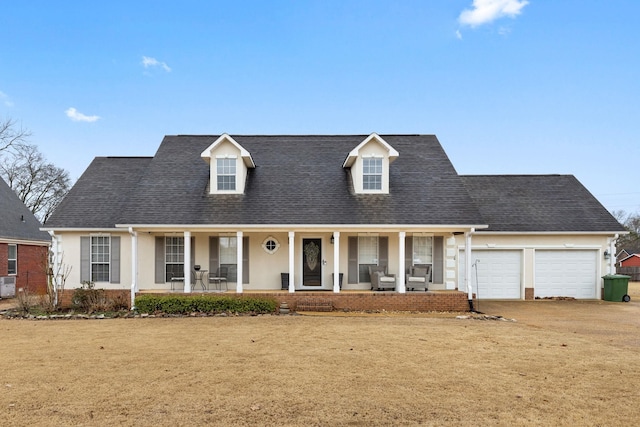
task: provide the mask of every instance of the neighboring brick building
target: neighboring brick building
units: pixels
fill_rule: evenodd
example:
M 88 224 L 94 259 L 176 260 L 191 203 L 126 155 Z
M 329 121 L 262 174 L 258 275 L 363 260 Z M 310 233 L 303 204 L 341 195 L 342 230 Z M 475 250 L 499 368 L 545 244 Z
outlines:
M 0 277 L 16 277 L 16 292 L 26 290 L 31 293 L 41 294 L 46 292 L 47 279 L 46 275 L 47 257 L 50 240 L 49 234 L 40 230 L 41 224 L 7 184 L 0 177 Z

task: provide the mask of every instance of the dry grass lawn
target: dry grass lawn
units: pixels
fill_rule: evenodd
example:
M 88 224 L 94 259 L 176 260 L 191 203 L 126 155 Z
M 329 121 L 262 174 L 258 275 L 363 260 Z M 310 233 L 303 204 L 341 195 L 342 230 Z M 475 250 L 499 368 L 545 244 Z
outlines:
M 635 425 L 640 415 L 640 345 L 626 345 L 585 334 L 521 322 L 463 319 L 442 315 L 335 316 L 286 316 L 42 321 L 0 320 L 0 426 L 101 425 L 147 425 L 170 426 L 215 425 L 365 426 L 380 425 Z M 614 311 L 633 305 L 603 305 Z M 640 295 L 631 302 L 640 314 Z M 589 309 L 598 310 L 597 302 Z

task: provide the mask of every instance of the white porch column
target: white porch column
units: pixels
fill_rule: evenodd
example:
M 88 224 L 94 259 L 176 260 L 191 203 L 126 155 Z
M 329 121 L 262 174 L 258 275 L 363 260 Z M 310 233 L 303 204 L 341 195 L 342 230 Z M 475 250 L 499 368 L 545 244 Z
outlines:
M 134 309 L 135 294 L 138 290 L 137 279 L 138 257 L 138 237 L 137 232 L 130 227 L 129 232 L 131 236 L 131 276 L 131 309 Z
M 236 234 L 237 240 L 237 274 L 236 293 L 243 293 L 243 275 L 242 277 L 243 269 L 243 232 L 238 230 Z
M 191 293 L 191 233 L 188 231 L 184 231 L 184 263 L 183 267 L 184 273 L 184 293 Z
M 405 244 L 406 232 L 402 231 L 398 233 L 399 241 L 399 248 L 398 252 L 399 256 L 398 265 L 399 267 L 397 283 L 398 291 L 400 293 L 406 293 L 405 272 Z
M 288 232 L 289 254 L 289 293 L 294 293 L 295 291 L 294 279 L 295 253 L 294 242 L 295 236 L 295 232 Z
M 336 293 L 340 293 L 340 286 L 339 282 L 340 278 L 340 272 L 339 245 L 340 232 L 334 230 L 333 235 L 334 244 L 333 253 L 334 259 L 333 292 Z
M 468 295 L 468 300 L 471 302 L 473 298 L 473 290 L 471 280 L 472 272 L 471 274 L 472 262 L 472 252 L 471 247 L 472 241 L 471 236 L 474 231 L 473 227 L 469 232 L 465 232 L 465 285 L 467 289 Z

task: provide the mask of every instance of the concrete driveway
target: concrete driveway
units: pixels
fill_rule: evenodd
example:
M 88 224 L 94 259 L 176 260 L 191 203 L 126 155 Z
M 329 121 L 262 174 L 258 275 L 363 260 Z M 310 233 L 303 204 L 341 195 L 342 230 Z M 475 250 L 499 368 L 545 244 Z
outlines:
M 640 281 L 629 284 L 629 294 L 632 300 L 628 303 L 593 300 L 554 300 L 510 301 L 480 300 L 476 307 L 477 310 L 489 315 L 496 315 L 515 320 L 520 323 L 545 329 L 578 334 L 587 338 L 609 343 L 616 346 L 640 348 Z

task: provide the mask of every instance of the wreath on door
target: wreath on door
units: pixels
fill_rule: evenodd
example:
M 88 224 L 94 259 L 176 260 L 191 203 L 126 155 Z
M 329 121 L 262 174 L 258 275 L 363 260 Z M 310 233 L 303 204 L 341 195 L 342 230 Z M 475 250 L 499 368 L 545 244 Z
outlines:
M 319 246 L 313 242 L 308 242 L 304 247 L 304 252 L 306 257 L 306 261 L 308 266 L 311 271 L 315 270 L 318 262 Z

